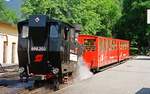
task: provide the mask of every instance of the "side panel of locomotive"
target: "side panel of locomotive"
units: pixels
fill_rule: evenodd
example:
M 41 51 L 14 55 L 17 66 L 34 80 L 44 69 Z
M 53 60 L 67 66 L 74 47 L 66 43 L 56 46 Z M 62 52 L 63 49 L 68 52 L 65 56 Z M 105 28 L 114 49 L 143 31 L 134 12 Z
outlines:
M 102 37 L 87 35 L 79 35 L 79 36 L 78 40 L 80 44 L 84 45 L 85 50 L 84 51 L 82 56 L 85 62 L 89 68 L 95 71 L 104 66 L 106 66 L 126 59 L 129 58 L 129 41 L 125 40 L 115 39 L 110 38 Z

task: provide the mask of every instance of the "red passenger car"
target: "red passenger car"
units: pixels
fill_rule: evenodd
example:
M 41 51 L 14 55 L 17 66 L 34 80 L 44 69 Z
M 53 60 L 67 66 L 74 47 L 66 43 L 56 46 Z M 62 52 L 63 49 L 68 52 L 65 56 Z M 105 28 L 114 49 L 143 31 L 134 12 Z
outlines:
M 79 35 L 78 40 L 79 44 L 84 45 L 85 48 L 83 54 L 83 58 L 86 64 L 89 68 L 93 70 L 98 69 L 104 66 L 112 64 L 123 60 L 128 58 L 129 56 L 129 41 L 126 40 L 116 39 L 109 38 L 96 36 L 88 35 Z

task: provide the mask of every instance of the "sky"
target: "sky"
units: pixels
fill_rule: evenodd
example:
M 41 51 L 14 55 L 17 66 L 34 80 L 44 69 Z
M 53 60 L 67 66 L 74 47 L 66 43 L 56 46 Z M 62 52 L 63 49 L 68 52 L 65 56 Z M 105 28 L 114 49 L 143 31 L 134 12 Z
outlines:
M 20 9 L 21 5 L 23 2 L 23 0 L 5 0 L 6 5 L 8 8 L 13 10 L 16 11 L 17 14 L 20 14 Z

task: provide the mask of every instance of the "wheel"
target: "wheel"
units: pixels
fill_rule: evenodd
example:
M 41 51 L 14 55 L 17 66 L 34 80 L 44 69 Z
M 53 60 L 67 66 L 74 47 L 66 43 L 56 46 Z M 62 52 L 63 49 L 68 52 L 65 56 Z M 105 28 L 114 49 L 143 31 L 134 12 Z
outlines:
M 25 75 L 25 73 L 21 73 L 20 76 L 20 81 L 23 82 L 28 82 L 28 75 Z

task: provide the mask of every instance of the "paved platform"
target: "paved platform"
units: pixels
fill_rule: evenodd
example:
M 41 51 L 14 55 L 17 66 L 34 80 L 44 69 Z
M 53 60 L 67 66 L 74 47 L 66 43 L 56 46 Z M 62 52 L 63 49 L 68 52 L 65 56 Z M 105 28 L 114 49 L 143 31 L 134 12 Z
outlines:
M 150 94 L 150 57 L 144 56 L 137 56 L 135 59 L 127 61 L 126 63 L 122 64 L 104 71 L 97 74 L 90 78 L 83 81 L 78 82 L 73 85 L 60 90 L 54 93 L 55 94 Z

